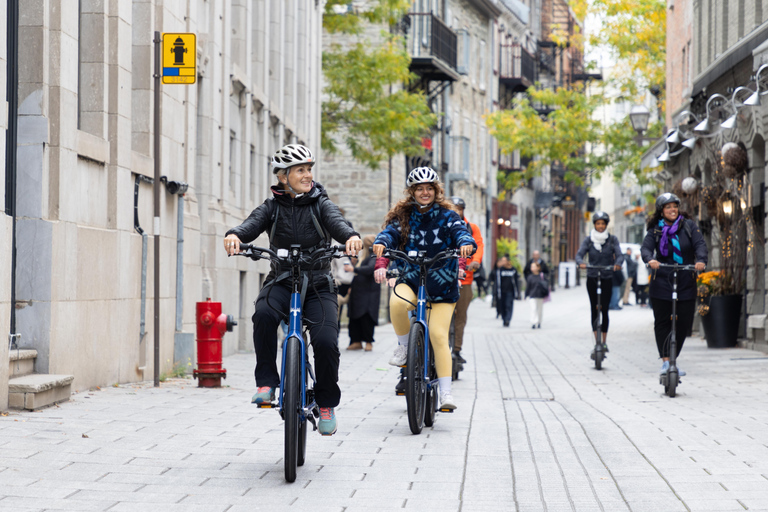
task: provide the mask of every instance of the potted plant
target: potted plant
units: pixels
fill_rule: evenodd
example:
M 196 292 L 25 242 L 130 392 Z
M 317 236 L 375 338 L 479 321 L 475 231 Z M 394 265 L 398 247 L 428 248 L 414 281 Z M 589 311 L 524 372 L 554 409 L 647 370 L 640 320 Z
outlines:
M 707 344 L 709 348 L 724 348 L 736 346 L 741 310 L 742 294 L 737 292 L 744 287 L 733 276 L 730 270 L 723 269 L 718 271 L 711 271 L 700 274 L 697 280 L 697 294 L 699 302 L 697 311 L 701 318 Z
M 699 196 L 701 207 L 706 209 L 712 222 L 712 241 L 710 267 L 716 269 L 702 274 L 697 279 L 698 309 L 708 346 L 712 348 L 732 347 L 736 345 L 741 314 L 741 307 L 746 289 L 746 270 L 749 255 L 756 259 L 757 255 L 751 248 L 762 238 L 755 228 L 748 192 L 751 187 L 747 173 L 748 166 L 746 149 L 734 143 L 728 143 L 723 146 L 709 184 L 701 189 Z

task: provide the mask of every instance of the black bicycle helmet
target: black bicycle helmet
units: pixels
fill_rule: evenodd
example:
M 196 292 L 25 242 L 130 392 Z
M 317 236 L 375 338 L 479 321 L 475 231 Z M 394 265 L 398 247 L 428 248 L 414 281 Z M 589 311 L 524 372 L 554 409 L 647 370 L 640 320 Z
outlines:
M 663 210 L 664 206 L 671 203 L 675 203 L 679 206 L 681 202 L 680 198 L 676 195 L 672 193 L 667 192 L 658 196 L 656 200 L 656 212 L 659 213 Z
M 602 220 L 606 222 L 606 226 L 610 221 L 610 217 L 609 214 L 603 211 L 596 211 L 592 218 L 593 226 L 598 220 Z
M 466 208 L 466 205 L 463 199 L 457 196 L 452 196 L 450 199 L 451 203 L 452 203 L 456 206 L 462 210 Z

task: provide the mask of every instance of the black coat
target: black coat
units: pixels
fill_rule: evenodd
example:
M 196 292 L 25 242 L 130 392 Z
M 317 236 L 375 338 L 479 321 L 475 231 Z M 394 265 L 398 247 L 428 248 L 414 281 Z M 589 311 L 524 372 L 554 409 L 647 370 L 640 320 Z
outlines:
M 544 298 L 549 295 L 549 291 L 547 282 L 541 273 L 538 275 L 531 273 L 526 280 L 526 287 L 525 296 L 533 298 Z
M 226 232 L 226 236 L 233 233 L 244 243 L 251 242 L 264 232 L 273 233 L 269 244 L 274 248 L 289 249 L 292 244 L 299 244 L 306 249 L 320 247 L 326 243 L 313 222 L 313 213 L 318 212 L 320 217 L 318 221 L 334 240 L 345 241 L 352 236 L 359 235 L 344 218 L 339 209 L 328 197 L 322 185 L 315 182 L 310 192 L 294 198 L 277 186 L 272 187 L 273 196 L 256 208 L 242 224 Z M 317 284 L 328 283 L 326 275 L 330 273 L 330 262 L 326 262 L 313 268 L 313 281 Z M 266 282 L 272 281 L 276 273 L 274 268 L 267 278 Z M 289 269 L 290 265 L 283 265 L 281 272 Z M 317 207 L 313 208 L 313 203 L 317 203 Z
M 375 325 L 378 325 L 379 312 L 381 292 L 380 284 L 375 283 L 374 276 L 374 270 L 376 259 L 375 255 L 371 255 L 355 268 L 355 275 L 351 285 L 351 293 L 348 305 L 348 312 L 349 318 L 358 318 L 367 315 L 374 320 Z
M 698 227 L 694 221 L 686 218 L 682 220 L 688 225 L 688 229 L 681 225 L 677 232 L 684 264 L 694 264 L 698 262 L 708 263 L 708 254 L 706 244 Z M 654 259 L 662 263 L 670 264 L 674 263 L 672 249 L 670 245 L 667 257 L 662 256 L 659 250 L 657 239 L 660 240 L 662 229 L 656 226 L 648 230 L 641 246 L 641 255 L 645 264 Z M 672 270 L 667 268 L 661 268 L 652 272 L 650 284 L 650 297 L 672 301 Z M 687 271 L 678 273 L 678 300 L 693 300 L 696 296 L 696 282 L 694 273 Z
M 502 294 L 511 294 L 518 299 L 520 298 L 519 277 L 518 271 L 513 267 L 511 268 L 495 268 L 492 275 L 494 280 L 494 285 L 495 297 L 499 300 L 502 296 Z
M 583 258 L 588 255 L 589 265 L 598 266 L 621 265 L 623 260 L 618 239 L 613 235 L 609 235 L 599 252 L 594 246 L 589 235 L 584 239 L 575 257 L 577 265 L 584 263 Z M 607 279 L 611 278 L 612 270 L 607 270 L 587 269 L 587 276 L 595 278 L 600 274 L 601 279 Z

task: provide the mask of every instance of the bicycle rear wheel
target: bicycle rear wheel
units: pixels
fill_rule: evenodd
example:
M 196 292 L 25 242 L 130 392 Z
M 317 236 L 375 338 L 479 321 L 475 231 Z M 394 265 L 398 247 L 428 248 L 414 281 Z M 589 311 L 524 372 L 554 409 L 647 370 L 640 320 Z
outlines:
M 284 470 L 286 482 L 295 482 L 298 457 L 299 433 L 299 411 L 301 407 L 300 374 L 300 340 L 294 336 L 285 341 L 287 345 L 285 350 L 286 358 L 283 380 L 284 384 L 283 396 L 284 436 Z
M 425 411 L 427 387 L 424 377 L 424 357 L 425 335 L 423 326 L 415 321 L 411 326 L 407 355 L 406 378 L 406 397 L 409 426 L 413 434 L 419 434 L 422 430 Z

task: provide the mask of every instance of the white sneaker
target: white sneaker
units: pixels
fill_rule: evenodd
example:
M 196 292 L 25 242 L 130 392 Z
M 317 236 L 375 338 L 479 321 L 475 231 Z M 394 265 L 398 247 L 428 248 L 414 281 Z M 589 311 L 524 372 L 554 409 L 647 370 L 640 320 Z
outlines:
M 452 394 L 449 392 L 445 393 L 440 393 L 440 409 L 456 410 L 456 406 L 453 400 Z
M 393 355 L 389 362 L 390 365 L 395 366 L 402 366 L 406 365 L 407 361 L 407 346 L 398 345 L 395 350 Z

